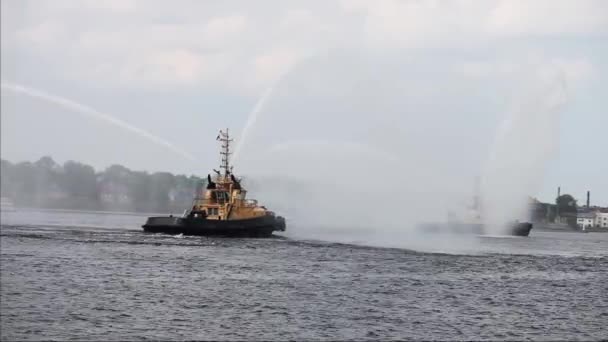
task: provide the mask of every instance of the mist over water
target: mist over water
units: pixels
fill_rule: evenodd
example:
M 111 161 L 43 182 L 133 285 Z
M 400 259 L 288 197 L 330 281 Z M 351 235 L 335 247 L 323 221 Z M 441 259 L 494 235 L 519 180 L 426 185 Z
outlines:
M 511 90 L 521 88 L 522 80 L 496 75 L 469 78 L 456 64 L 445 59 L 422 56 L 399 60 L 369 55 L 345 59 L 343 55 L 327 55 L 303 63 L 290 73 L 265 101 L 262 113 L 256 112 L 256 118 L 241 146 L 238 172 L 244 175 L 252 194 L 270 207 L 286 216 L 294 234 L 311 238 L 328 238 L 410 248 L 444 250 L 471 249 L 476 243 L 476 238 L 432 235 L 421 231 L 416 225 L 427 222 L 447 222 L 448 212 L 467 220 L 467 207 L 474 193 L 475 179 L 482 178 L 484 204 L 492 223 L 520 219 L 527 195 L 534 195 L 555 144 L 555 131 L 545 134 L 547 120 L 553 125 L 558 106 L 554 105 L 555 88 L 551 82 L 540 91 L 524 92 L 524 96 L 512 98 Z M 499 79 L 501 87 L 488 87 L 490 78 L 494 83 Z M 524 101 L 531 96 L 536 102 Z
M 476 180 L 481 179 L 483 220 L 492 229 L 491 234 L 504 234 L 505 223 L 514 220 L 526 220 L 527 195 L 533 195 L 542 180 L 545 168 L 557 146 L 557 129 L 559 109 L 565 101 L 564 83 L 557 70 L 545 78 L 532 74 L 525 78 L 493 74 L 475 77 L 462 72 L 458 64 L 447 59 L 423 55 L 404 60 L 368 55 L 351 58 L 332 54 L 306 60 L 293 68 L 264 92 L 252 111 L 237 141 L 233 160 L 252 195 L 265 205 L 288 219 L 288 234 L 303 238 L 447 252 L 470 252 L 479 243 L 475 236 L 438 235 L 425 232 L 417 226 L 422 223 L 446 223 L 449 214 L 467 222 Z M 73 101 L 24 86 L 3 83 L 1 88 L 57 104 L 83 115 L 112 124 L 161 145 L 190 160 L 195 158 L 169 142 L 108 115 Z M 519 89 L 515 97 L 513 89 Z
M 528 88 L 522 99 L 510 109 L 505 119 L 498 128 L 495 140 L 491 146 L 489 158 L 485 164 L 481 185 L 481 195 L 484 220 L 491 232 L 497 234 L 505 233 L 508 222 L 515 220 L 527 220 L 527 196 L 532 196 L 538 189 L 548 164 L 558 149 L 559 111 L 566 103 L 567 99 L 565 79 L 560 71 L 555 69 L 548 79 L 540 80 Z
M 80 115 L 102 121 L 130 132 L 149 141 L 166 148 L 180 156 L 190 161 L 196 161 L 196 157 L 168 141 L 150 133 L 138 127 L 134 126 L 105 113 L 100 112 L 87 106 L 63 97 L 47 93 L 38 89 L 21 85 L 9 83 L 1 83 L 1 89 L 39 99 L 56 104 L 72 111 Z

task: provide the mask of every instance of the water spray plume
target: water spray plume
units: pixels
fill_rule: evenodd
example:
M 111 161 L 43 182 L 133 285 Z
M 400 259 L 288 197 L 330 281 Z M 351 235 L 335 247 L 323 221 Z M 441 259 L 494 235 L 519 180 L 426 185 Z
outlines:
M 1 83 L 1 89 L 6 90 L 51 102 L 73 111 L 81 115 L 108 123 L 115 126 L 138 135 L 168 149 L 186 159 L 190 161 L 196 161 L 196 158 L 191 154 L 177 147 L 173 144 L 140 128 L 134 126 L 107 114 L 98 111 L 94 109 L 71 100 L 44 92 L 33 88 L 11 83 Z
M 482 182 L 482 201 L 484 221 L 492 233 L 503 234 L 510 220 L 530 220 L 526 209 L 528 196 L 534 193 L 541 184 L 546 167 L 557 150 L 558 140 L 557 136 L 560 110 L 567 101 L 566 79 L 561 71 L 531 91 L 507 114 L 498 130 L 487 161 L 484 167 L 484 172 Z
M 270 87 L 266 88 L 250 113 L 243 129 L 239 137 L 238 137 L 234 152 L 231 157 L 231 164 L 234 165 L 238 164 L 241 153 L 250 132 L 258 120 L 260 113 L 264 110 L 269 99 L 270 99 L 281 82 L 294 70 L 295 66 L 291 66 L 291 67 L 279 75 L 279 76 Z
M 483 176 L 480 192 L 495 193 L 487 202 L 507 204 L 503 218 L 516 219 L 512 214 L 526 205 L 525 198 L 542 177 L 550 152 L 554 149 L 556 129 L 546 128 L 557 123 L 553 119 L 560 100 L 559 92 L 551 91 L 531 94 L 542 103 L 524 106 L 505 124 L 498 135 L 493 134 L 504 110 L 502 98 L 495 93 L 501 89 L 512 89 L 512 78 L 498 75 L 491 80 L 464 76 L 458 72 L 458 62 L 434 58 L 434 51 L 427 56 L 413 57 L 406 63 L 376 56 L 353 59 L 340 53 L 302 65 L 282 81 L 281 94 L 273 93 L 273 105 L 257 106 L 247 122 L 246 153 L 241 153 L 239 170 L 250 175 L 248 186 L 257 198 L 287 217 L 293 233 L 305 238 L 346 240 L 435 251 L 434 245 L 451 252 L 475 250 L 478 239 L 473 235 L 434 234 L 420 228 L 426 222 L 448 223 L 453 211 L 458 219 L 466 223 L 469 212 L 462 203 L 470 202 L 476 177 Z M 490 144 L 492 157 L 485 163 Z M 535 136 L 547 130 L 552 132 L 547 136 Z
M 247 135 L 251 128 L 255 123 L 259 114 L 264 107 L 267 101 L 271 96 L 274 90 L 274 86 L 272 86 L 267 88 L 260 98 L 256 103 L 252 111 L 248 117 L 247 121 L 239 138 L 236 145 L 234 152 L 232 156 L 232 164 L 234 165 L 238 162 L 238 158 L 240 154 L 243 144 L 247 137 Z

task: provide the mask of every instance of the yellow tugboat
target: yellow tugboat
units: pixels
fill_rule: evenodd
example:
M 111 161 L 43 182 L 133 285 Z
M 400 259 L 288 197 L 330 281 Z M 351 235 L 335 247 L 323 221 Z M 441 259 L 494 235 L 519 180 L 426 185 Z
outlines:
M 256 200 L 246 198 L 247 191 L 242 186 L 240 180 L 233 175 L 233 167 L 229 166 L 230 150 L 230 144 L 233 140 L 229 136 L 228 128 L 225 132 L 221 131 L 217 138 L 221 143 L 221 160 L 220 171 L 214 170 L 216 174 L 213 179 L 209 174 L 206 189 L 202 189 L 201 193 L 197 193 L 194 199 L 192 208 L 185 211 L 183 217 L 149 217 L 146 223 L 142 226 L 145 232 L 156 233 L 211 236 L 250 237 L 269 237 L 275 231 L 286 231 L 285 219 L 268 210 L 263 206 L 258 205 Z

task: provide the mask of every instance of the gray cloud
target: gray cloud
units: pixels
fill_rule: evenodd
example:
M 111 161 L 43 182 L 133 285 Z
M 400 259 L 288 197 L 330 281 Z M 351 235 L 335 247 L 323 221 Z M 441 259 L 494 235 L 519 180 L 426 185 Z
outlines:
M 186 149 L 201 160 L 200 168 L 166 155 L 171 162 L 156 157 L 165 153 L 140 141 L 131 143 L 126 135 L 118 139 L 136 150 L 121 150 L 109 142 L 115 134 L 110 128 L 81 123 L 80 129 L 73 124 L 81 121 L 50 105 L 2 92 L 2 155 L 14 159 L 33 159 L 45 154 L 84 160 L 100 168 L 114 161 L 136 168 L 203 173 L 217 162 L 212 138 L 218 128 L 228 126 L 241 130 L 258 97 L 285 75 L 292 80 L 307 80 L 298 84 L 281 83 L 267 105 L 272 111 L 323 111 L 313 106 L 321 97 L 329 101 L 328 108 L 343 103 L 372 112 L 384 107 L 386 113 L 397 112 L 400 80 L 389 73 L 392 68 L 416 71 L 410 66 L 421 58 L 430 58 L 418 76 L 410 73 L 399 76 L 424 80 L 408 90 L 409 97 L 423 96 L 461 84 L 483 82 L 489 95 L 506 104 L 515 91 L 507 85 L 526 84 L 559 67 L 565 73 L 573 100 L 562 117 L 560 132 L 561 149 L 553 172 L 549 172 L 542 196 L 549 197 L 556 183 L 569 182 L 574 192 L 581 193 L 588 187 L 601 189 L 608 197 L 608 190 L 595 170 L 608 168 L 603 160 L 591 170 L 581 170 L 567 162 L 572 154 L 582 153 L 592 160 L 606 123 L 605 102 L 599 94 L 606 80 L 608 53 L 604 43 L 608 35 L 608 6 L 605 1 L 348 1 L 231 1 L 215 2 L 193 1 L 2 1 L 2 80 L 32 86 L 76 101 L 116 117 Z M 25 123 L 33 120 L 79 130 L 92 142 L 86 149 L 39 127 L 35 132 L 45 144 L 34 143 L 23 134 Z M 369 80 L 376 83 L 363 98 L 348 97 L 349 92 L 336 91 L 335 86 L 357 86 L 345 81 L 334 82 L 329 76 Z M 467 87 L 445 94 L 446 102 L 475 101 L 477 94 Z M 351 64 L 346 62 L 359 57 L 388 64 L 378 73 L 373 63 Z M 299 100 L 298 92 L 312 96 L 297 109 L 280 99 Z M 400 118 L 374 114 L 381 123 Z M 572 131 L 585 132 L 585 139 L 572 138 Z M 449 83 L 438 69 L 448 73 L 457 78 Z M 476 123 L 464 117 L 462 127 Z M 94 155 L 87 153 L 92 147 L 98 150 Z M 353 137 L 359 128 L 351 128 Z M 329 140 L 328 135 L 315 138 Z

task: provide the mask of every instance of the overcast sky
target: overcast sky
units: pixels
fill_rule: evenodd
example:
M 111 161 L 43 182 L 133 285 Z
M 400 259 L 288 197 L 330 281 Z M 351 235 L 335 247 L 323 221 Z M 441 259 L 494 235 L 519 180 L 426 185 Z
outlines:
M 505 1 L 325 0 L 289 1 L 107 0 L 1 0 L 2 158 L 13 161 L 34 160 L 48 154 L 61 163 L 72 158 L 102 169 L 116 162 L 137 170 L 182 172 L 203 175 L 217 164 L 217 146 L 214 139 L 219 128 L 228 127 L 239 134 L 260 97 L 289 74 L 297 78 L 296 66 L 309 63 L 300 73 L 318 74 L 317 90 L 330 100 L 332 92 L 327 71 L 343 66 L 343 76 L 359 73 L 358 63 L 348 64 L 358 56 L 392 65 L 375 74 L 374 68 L 366 69 L 364 74 L 382 84 L 385 75 L 396 83 L 407 74 L 387 71 L 406 67 L 410 56 L 426 56 L 423 70 L 442 70 L 432 64 L 448 61 L 463 79 L 485 77 L 485 90 L 499 94 L 507 83 L 499 81 L 504 75 L 541 73 L 548 66 L 561 70 L 567 80 L 569 101 L 561 113 L 556 135 L 560 143 L 556 157 L 552 159 L 536 195 L 545 200 L 553 200 L 558 185 L 582 201 L 588 188 L 597 204 L 608 205 L 608 98 L 606 88 L 608 77 L 608 1 L 561 0 Z M 438 72 L 425 74 L 424 81 L 441 87 L 445 76 Z M 14 90 L 16 86 L 30 87 L 30 94 L 46 97 L 36 99 Z M 465 127 L 477 125 L 473 118 L 463 114 L 459 124 Z M 318 56 L 331 56 L 332 63 L 313 63 Z M 197 162 L 186 159 L 176 149 L 195 157 Z M 456 95 L 473 99 L 476 94 L 461 92 Z M 339 102 L 354 103 L 358 99 L 340 98 Z M 453 74 L 449 84 L 460 84 Z M 297 100 L 298 94 L 291 92 L 288 96 Z M 108 115 L 121 121 L 108 122 Z

